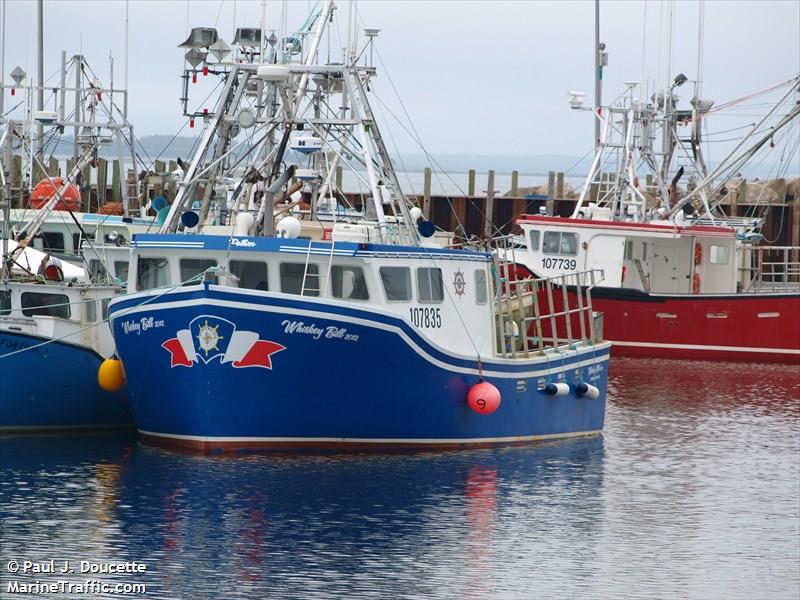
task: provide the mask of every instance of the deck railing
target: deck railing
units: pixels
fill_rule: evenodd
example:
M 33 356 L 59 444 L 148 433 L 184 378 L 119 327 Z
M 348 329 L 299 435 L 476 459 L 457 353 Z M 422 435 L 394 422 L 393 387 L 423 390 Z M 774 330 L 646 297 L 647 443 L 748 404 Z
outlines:
M 780 292 L 784 291 L 791 292 L 800 291 L 800 247 L 780 246 L 743 246 L 738 249 L 738 266 L 739 284 L 742 291 L 751 293 Z
M 529 357 L 533 353 L 543 354 L 548 350 L 562 351 L 575 348 L 577 343 L 592 344 L 602 339 L 602 314 L 595 313 L 592 307 L 591 291 L 603 278 L 603 270 L 589 270 L 569 273 L 547 278 L 519 278 L 514 268 L 513 236 L 506 236 L 502 238 L 495 238 L 495 292 L 497 347 L 499 355 L 512 358 Z

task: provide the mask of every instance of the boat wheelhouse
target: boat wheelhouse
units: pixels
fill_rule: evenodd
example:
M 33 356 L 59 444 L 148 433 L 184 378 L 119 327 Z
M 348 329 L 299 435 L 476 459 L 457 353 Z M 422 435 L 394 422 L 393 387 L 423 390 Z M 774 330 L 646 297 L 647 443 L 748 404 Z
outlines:
M 604 270 L 605 278 L 593 292 L 595 307 L 603 313 L 606 338 L 613 342 L 619 355 L 736 360 L 765 360 L 781 362 L 800 362 L 800 323 L 797 318 L 800 301 L 800 263 L 792 260 L 791 249 L 762 247 L 741 243 L 732 227 L 693 224 L 681 226 L 670 221 L 649 223 L 523 215 L 518 221 L 524 241 L 511 251 L 510 260 L 517 265 L 517 276 L 551 277 L 555 274 L 592 268 Z

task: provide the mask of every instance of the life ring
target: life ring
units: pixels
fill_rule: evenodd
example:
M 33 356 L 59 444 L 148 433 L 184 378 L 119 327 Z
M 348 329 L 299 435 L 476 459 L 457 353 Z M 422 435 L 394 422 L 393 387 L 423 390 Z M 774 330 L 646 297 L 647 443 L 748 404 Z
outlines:
M 702 259 L 703 255 L 702 246 L 700 242 L 696 242 L 694 248 L 694 266 L 698 266 L 702 263 Z
M 701 277 L 699 273 L 695 272 L 692 278 L 692 294 L 699 294 L 701 287 Z

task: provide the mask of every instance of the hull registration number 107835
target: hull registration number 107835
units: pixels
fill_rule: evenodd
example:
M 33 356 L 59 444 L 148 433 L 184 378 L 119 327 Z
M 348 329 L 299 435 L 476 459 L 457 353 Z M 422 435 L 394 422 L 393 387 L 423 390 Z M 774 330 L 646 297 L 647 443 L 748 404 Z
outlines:
M 409 309 L 412 323 L 417 327 L 432 328 L 441 328 L 442 322 L 440 308 L 430 307 L 432 308 L 422 307 L 412 307 Z

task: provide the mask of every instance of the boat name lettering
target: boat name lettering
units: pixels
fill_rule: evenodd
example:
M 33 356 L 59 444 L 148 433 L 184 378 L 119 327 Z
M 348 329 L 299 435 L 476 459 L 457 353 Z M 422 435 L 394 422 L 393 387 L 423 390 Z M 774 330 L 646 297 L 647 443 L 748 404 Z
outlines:
M 156 320 L 151 316 L 147 317 L 143 317 L 138 321 L 123 321 L 122 326 L 123 330 L 126 335 L 130 333 L 134 332 L 138 335 L 142 332 L 154 328 L 159 328 L 164 327 L 164 320 Z
M 354 334 L 348 333 L 346 328 L 341 328 L 334 326 L 329 326 L 324 328 L 320 327 L 313 323 L 307 324 L 301 321 L 295 321 L 285 320 L 281 322 L 286 334 L 303 334 L 312 336 L 316 341 L 323 337 L 327 339 L 341 339 L 347 341 L 358 341 L 358 334 Z
M 38 353 L 40 346 L 32 346 L 19 340 L 9 339 L 5 339 L 0 339 L 0 348 L 6 348 L 12 351 L 20 351 L 24 350 L 27 352 L 31 351 Z M 42 347 L 46 350 L 46 346 Z
M 544 268 L 554 268 L 570 270 L 575 270 L 577 267 L 577 263 L 576 259 L 554 258 L 542 258 L 542 264 Z
M 232 246 L 243 247 L 254 247 L 256 246 L 255 242 L 245 239 L 232 238 L 231 243 Z

